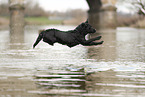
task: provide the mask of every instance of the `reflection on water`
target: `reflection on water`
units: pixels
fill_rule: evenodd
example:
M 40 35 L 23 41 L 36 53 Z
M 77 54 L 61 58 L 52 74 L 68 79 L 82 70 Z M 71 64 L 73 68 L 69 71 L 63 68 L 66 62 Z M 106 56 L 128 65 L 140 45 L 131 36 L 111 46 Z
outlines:
M 34 76 L 37 78 L 35 78 L 37 82 L 38 87 L 43 91 L 39 92 L 41 91 L 32 91 L 30 92 L 37 93 L 46 95 L 50 95 L 54 96 L 58 95 L 63 96 L 80 95 L 80 93 L 86 93 L 85 75 L 84 70 L 85 69 L 80 69 L 72 71 L 69 70 L 69 68 L 66 68 L 66 71 L 60 72 L 48 72 L 48 74 L 38 75 Z
M 110 31 L 105 32 L 107 31 L 100 31 L 98 35 L 99 35 L 101 34 L 103 36 L 102 39 L 103 41 L 104 39 L 104 44 L 100 47 L 99 48 L 95 47 L 89 47 L 88 52 L 88 58 L 100 60 L 105 61 L 103 60 L 108 61 L 116 60 L 117 56 L 117 52 L 116 47 L 117 47 L 116 38 L 116 30 L 112 30 Z M 93 37 L 97 36 L 97 33 L 96 35 L 92 34 L 94 35 L 90 35 Z
M 9 48 L 12 49 L 21 49 L 25 46 L 23 45 L 24 43 L 24 32 L 19 32 L 17 33 L 10 33 L 10 37 L 9 35 L 10 40 L 10 44 Z
M 38 34 L 38 30 L 41 29 L 53 27 L 63 30 L 73 29 L 75 26 L 55 26 L 29 26 L 25 28 L 25 32 L 20 35 L 10 35 L 9 30 L 4 30 L 0 31 L 0 97 L 63 97 L 124 97 L 144 97 L 145 85 L 145 37 L 145 29 L 123 28 L 119 28 L 115 30 L 100 31 L 99 33 L 103 36 L 104 44 L 100 46 L 83 47 L 81 45 L 71 48 L 58 44 L 55 44 L 55 46 L 51 46 L 45 43 L 41 42 L 36 48 L 37 49 L 32 49 L 32 45 L 36 38 Z

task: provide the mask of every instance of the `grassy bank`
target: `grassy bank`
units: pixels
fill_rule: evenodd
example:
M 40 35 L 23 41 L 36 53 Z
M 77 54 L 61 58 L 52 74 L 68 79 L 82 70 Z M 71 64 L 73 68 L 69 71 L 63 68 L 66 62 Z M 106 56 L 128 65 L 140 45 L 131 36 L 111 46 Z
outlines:
M 67 20 L 66 21 L 58 20 L 50 20 L 46 17 L 25 17 L 26 25 L 47 25 L 54 24 L 58 24 L 58 25 L 63 23 L 64 24 L 77 24 L 78 20 L 69 20 L 71 21 Z M 128 27 L 132 26 L 130 27 L 141 28 L 145 28 L 145 17 L 141 19 L 133 19 L 135 18 L 131 19 L 119 19 L 118 22 L 118 26 L 121 27 Z M 3 27 L 4 26 L 9 26 L 9 17 L 4 17 L 0 16 L 0 25 L 2 29 Z
M 57 24 L 61 24 L 63 22 L 60 20 L 49 20 L 48 18 L 44 17 L 25 17 L 26 24 L 30 24 L 31 26 L 31 24 L 42 25 Z

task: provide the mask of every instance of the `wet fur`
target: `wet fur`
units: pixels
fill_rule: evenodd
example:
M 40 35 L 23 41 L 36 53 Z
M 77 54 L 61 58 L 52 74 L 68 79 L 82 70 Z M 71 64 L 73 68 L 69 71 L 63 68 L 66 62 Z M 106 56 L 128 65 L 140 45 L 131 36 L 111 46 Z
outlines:
M 103 41 L 99 42 L 95 42 L 93 41 L 98 40 L 102 37 L 100 36 L 98 36 L 98 37 L 87 40 L 85 38 L 86 35 L 90 33 L 95 33 L 96 31 L 90 24 L 89 25 L 87 21 L 84 23 L 82 23 L 75 28 L 74 30 L 64 31 L 59 30 L 55 29 L 50 29 L 42 31 L 41 32 L 38 37 L 36 41 L 33 46 L 34 49 L 35 47 L 38 43 L 39 43 L 42 38 L 43 40 L 43 41 L 51 45 L 54 45 L 54 43 L 59 43 L 65 45 L 67 45 L 69 47 L 73 47 L 80 44 L 84 46 L 86 46 L 99 45 L 103 43 Z

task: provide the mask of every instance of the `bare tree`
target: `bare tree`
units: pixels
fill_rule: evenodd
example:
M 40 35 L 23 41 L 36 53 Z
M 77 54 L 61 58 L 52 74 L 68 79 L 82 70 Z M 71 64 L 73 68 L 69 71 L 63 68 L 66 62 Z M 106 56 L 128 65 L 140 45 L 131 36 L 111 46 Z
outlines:
M 131 3 L 134 5 L 138 7 L 139 9 L 139 14 L 141 14 L 145 15 L 145 1 L 143 0 L 135 0 Z
M 136 10 L 139 14 L 145 15 L 145 0 L 118 0 L 118 4 L 119 3 L 118 5 L 124 5 L 123 4 L 127 6 L 125 7 L 132 9 L 132 10 Z

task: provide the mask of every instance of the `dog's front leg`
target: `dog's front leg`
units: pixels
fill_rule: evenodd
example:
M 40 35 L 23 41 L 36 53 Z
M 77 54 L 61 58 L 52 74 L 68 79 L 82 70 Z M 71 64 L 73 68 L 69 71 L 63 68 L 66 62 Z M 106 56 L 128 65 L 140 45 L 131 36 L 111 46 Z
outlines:
M 88 40 L 86 40 L 87 45 L 88 44 L 96 40 L 100 40 L 101 38 L 101 36 L 99 36 Z
M 102 44 L 103 42 L 104 41 L 98 42 L 93 42 L 93 41 L 102 39 L 101 38 L 101 36 L 100 36 L 87 40 L 84 38 L 83 38 L 79 41 L 80 43 L 81 44 L 85 46 L 96 45 Z
M 90 46 L 95 45 L 99 45 L 103 44 L 104 41 L 100 41 L 102 42 L 91 42 L 87 44 L 82 44 L 85 46 Z

